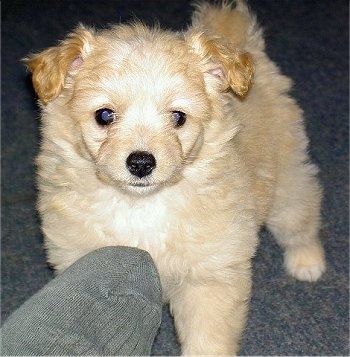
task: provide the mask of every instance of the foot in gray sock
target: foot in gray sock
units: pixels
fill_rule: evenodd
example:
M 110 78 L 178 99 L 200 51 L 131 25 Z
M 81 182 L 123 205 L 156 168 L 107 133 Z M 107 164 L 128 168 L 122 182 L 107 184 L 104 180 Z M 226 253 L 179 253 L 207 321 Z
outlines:
M 154 338 L 161 321 L 162 306 L 160 281 L 157 271 L 149 254 L 136 248 L 118 247 L 107 247 L 95 251 L 83 257 L 39 291 L 10 316 L 2 327 L 2 355 L 149 355 Z

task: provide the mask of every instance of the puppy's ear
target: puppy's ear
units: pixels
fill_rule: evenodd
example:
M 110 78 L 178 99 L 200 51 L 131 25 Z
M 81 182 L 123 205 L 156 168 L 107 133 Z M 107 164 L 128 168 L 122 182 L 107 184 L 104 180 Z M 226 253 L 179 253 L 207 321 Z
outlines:
M 68 73 L 74 73 L 82 64 L 86 55 L 90 52 L 94 38 L 93 32 L 80 25 L 76 30 L 68 35 L 58 46 L 49 48 L 40 53 L 30 55 L 22 60 L 28 69 L 32 74 L 32 80 L 34 88 L 39 98 L 44 105 L 58 96 L 64 86 L 65 80 Z
M 223 86 L 222 90 L 225 91 L 233 90 L 238 96 L 243 97 L 247 94 L 252 83 L 254 72 L 254 64 L 251 56 L 249 53 L 240 51 L 232 45 L 228 43 L 224 43 L 222 39 L 211 38 L 203 33 L 191 33 L 185 38 L 190 45 L 195 53 L 201 57 L 205 67 L 206 72 L 218 77 L 222 80 Z

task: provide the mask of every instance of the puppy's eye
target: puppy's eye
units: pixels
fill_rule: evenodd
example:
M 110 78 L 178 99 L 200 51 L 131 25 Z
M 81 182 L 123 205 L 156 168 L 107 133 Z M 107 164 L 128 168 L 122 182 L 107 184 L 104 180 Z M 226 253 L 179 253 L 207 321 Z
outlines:
M 172 114 L 172 118 L 177 128 L 185 124 L 186 120 L 186 114 L 180 111 L 173 111 Z
M 102 126 L 104 126 L 108 125 L 112 123 L 116 115 L 116 113 L 112 110 L 107 108 L 103 108 L 98 110 L 95 112 L 95 119 L 98 124 Z

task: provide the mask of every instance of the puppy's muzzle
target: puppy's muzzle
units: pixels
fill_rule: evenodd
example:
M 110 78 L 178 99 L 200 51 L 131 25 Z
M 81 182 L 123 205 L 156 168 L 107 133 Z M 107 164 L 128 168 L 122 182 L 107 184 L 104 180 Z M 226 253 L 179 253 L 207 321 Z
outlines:
M 153 170 L 156 166 L 156 161 L 155 157 L 151 153 L 144 151 L 136 151 L 131 153 L 128 157 L 126 161 L 126 165 L 128 169 L 131 174 L 138 177 L 138 178 L 142 178 L 151 174 Z

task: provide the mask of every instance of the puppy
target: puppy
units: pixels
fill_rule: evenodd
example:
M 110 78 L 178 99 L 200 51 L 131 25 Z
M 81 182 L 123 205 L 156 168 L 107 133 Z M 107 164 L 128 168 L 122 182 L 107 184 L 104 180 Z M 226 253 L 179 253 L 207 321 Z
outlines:
M 299 280 L 316 281 L 325 269 L 324 253 L 318 238 L 321 190 L 316 178 L 317 169 L 309 160 L 301 110 L 290 96 L 291 80 L 282 75 L 265 53 L 262 31 L 244 3 L 238 1 L 235 7 L 227 5 L 213 6 L 205 3 L 197 6 L 189 29 L 179 34 L 146 27 L 139 23 L 113 26 L 100 31 L 80 26 L 57 46 L 27 57 L 24 62 L 32 73 L 33 84 L 39 98 L 42 112 L 42 143 L 38 160 L 39 207 L 49 263 L 59 272 L 90 251 L 105 246 L 117 245 L 138 247 L 149 252 L 155 261 L 161 277 L 165 301 L 170 302 L 183 354 L 237 354 L 239 347 L 239 340 L 245 324 L 251 288 L 251 261 L 256 249 L 259 227 L 265 223 L 284 250 L 286 271 Z

